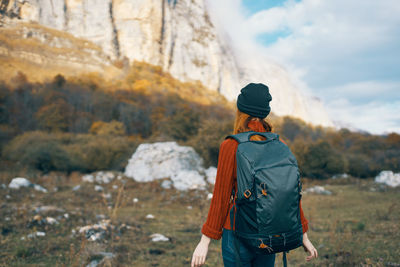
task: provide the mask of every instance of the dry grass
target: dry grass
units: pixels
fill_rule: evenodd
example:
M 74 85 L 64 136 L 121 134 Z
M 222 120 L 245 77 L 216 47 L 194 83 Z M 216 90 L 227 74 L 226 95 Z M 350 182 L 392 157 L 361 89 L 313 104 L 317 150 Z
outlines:
M 3 201 L 0 219 L 2 227 L 2 233 L 0 241 L 0 265 L 11 266 L 22 266 L 30 264 L 50 266 L 81 266 L 98 257 L 97 252 L 113 252 L 116 257 L 102 262 L 103 266 L 172 266 L 188 266 L 192 252 L 200 237 L 200 229 L 206 218 L 209 204 L 206 198 L 207 192 L 195 191 L 184 193 L 170 189 L 161 189 L 160 182 L 138 183 L 128 179 L 125 184 L 116 179 L 109 184 L 104 185 L 105 191 L 112 194 L 112 200 L 105 199 L 101 192 L 93 191 L 94 184 L 81 183 L 81 174 L 73 173 L 68 177 L 61 173 L 52 173 L 46 177 L 34 172 L 23 173 L 1 173 L 0 182 L 8 184 L 12 177 L 19 176 L 28 177 L 31 181 L 45 186 L 50 192 L 45 194 L 27 189 L 16 191 L 0 188 L 0 196 Z M 305 261 L 306 253 L 300 248 L 289 253 L 288 257 L 290 266 L 395 266 L 400 263 L 400 253 L 399 249 L 400 233 L 399 229 L 400 211 L 397 206 L 400 198 L 399 189 L 389 189 L 375 186 L 372 180 L 364 180 L 357 183 L 350 179 L 347 183 L 334 181 L 325 187 L 334 193 L 329 196 L 308 194 L 303 197 L 303 206 L 306 217 L 310 222 L 309 236 L 319 252 L 319 258 L 309 263 Z M 95 223 L 97 214 L 104 214 L 116 226 L 124 224 L 131 226 L 120 234 L 116 232 L 109 236 L 104 243 L 88 241 L 82 236 L 71 236 L 71 230 L 79 226 Z M 62 208 L 71 215 L 69 219 L 60 219 L 60 225 L 51 225 L 35 229 L 27 227 L 34 214 L 31 208 L 38 205 L 54 205 Z M 212 241 L 210 248 L 206 266 L 222 266 L 220 250 L 220 241 Z M 170 238 L 169 242 L 152 243 L 149 237 L 152 233 L 161 233 Z M 20 239 L 33 231 L 45 231 L 47 236 L 26 240 Z M 304 181 L 305 188 L 317 183 L 323 184 L 327 182 Z M 77 184 L 82 184 L 82 188 L 75 192 L 70 189 Z M 281 255 L 277 255 L 276 266 L 281 265 Z M 152 220 L 144 218 L 150 213 L 156 217 Z M 139 198 L 139 203 L 133 203 L 132 198 Z M 53 187 L 58 187 L 58 192 L 52 192 Z M 111 185 L 118 185 L 118 189 L 113 189 Z M 371 187 L 381 189 L 372 192 Z M 6 195 L 12 196 L 7 200 Z

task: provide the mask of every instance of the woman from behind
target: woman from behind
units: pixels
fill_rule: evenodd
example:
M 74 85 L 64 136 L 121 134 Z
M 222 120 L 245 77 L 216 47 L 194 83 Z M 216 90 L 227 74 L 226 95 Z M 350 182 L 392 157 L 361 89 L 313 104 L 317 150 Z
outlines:
M 237 266 L 234 242 L 234 238 L 229 215 L 233 205 L 232 190 L 237 191 L 236 152 L 239 142 L 230 138 L 226 138 L 220 145 L 216 180 L 207 219 L 201 230 L 202 234 L 201 240 L 196 247 L 192 257 L 191 266 L 195 267 L 203 265 L 206 259 L 209 244 L 212 239 L 218 240 L 222 238 L 222 243 L 221 241 L 223 262 L 225 267 L 233 267 Z M 237 99 L 237 108 L 233 134 L 249 131 L 262 132 L 272 132 L 272 127 L 265 119 L 270 112 L 270 107 L 269 103 L 272 99 L 267 86 L 263 84 L 258 84 L 250 83 L 242 89 Z M 245 267 L 267 267 L 274 266 L 275 260 L 275 254 L 259 255 L 247 249 L 245 245 L 239 241 L 239 250 L 241 265 Z M 307 232 L 308 228 L 308 222 L 304 216 L 300 201 L 299 205 L 301 222 L 303 233 L 303 247 L 305 251 L 309 253 L 306 259 L 308 261 L 317 256 L 317 251 L 308 238 Z M 266 138 L 259 135 L 254 135 L 249 139 L 260 141 Z

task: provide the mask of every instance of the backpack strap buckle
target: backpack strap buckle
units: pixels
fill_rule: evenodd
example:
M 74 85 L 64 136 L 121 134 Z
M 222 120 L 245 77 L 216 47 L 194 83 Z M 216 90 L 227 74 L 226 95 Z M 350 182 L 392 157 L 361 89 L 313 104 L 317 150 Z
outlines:
M 247 198 L 247 199 L 251 196 L 251 192 L 248 188 L 243 194 L 244 194 L 245 198 Z

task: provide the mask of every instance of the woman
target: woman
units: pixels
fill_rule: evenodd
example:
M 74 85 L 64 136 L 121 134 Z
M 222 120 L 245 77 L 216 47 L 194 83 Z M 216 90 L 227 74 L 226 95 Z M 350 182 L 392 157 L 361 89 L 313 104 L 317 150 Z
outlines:
M 225 267 L 236 267 L 233 239 L 233 234 L 231 230 L 229 211 L 232 209 L 233 204 L 231 200 L 232 189 L 237 188 L 236 183 L 236 160 L 235 156 L 238 143 L 234 139 L 228 138 L 221 143 L 220 147 L 216 180 L 212 199 L 207 219 L 201 230 L 202 236 L 193 254 L 191 266 L 195 267 L 203 265 L 207 256 L 208 248 L 211 239 L 219 240 L 222 236 L 222 254 Z M 258 132 L 271 132 L 271 127 L 265 119 L 270 112 L 270 108 L 269 103 L 272 99 L 267 86 L 263 84 L 258 84 L 250 83 L 242 89 L 240 94 L 237 99 L 237 112 L 235 121 L 233 134 L 252 130 Z M 275 258 L 275 254 L 265 255 L 256 255 L 250 251 L 240 243 L 239 251 L 241 262 L 243 266 L 265 267 L 274 266 Z M 308 222 L 304 216 L 300 200 L 300 215 L 303 231 L 303 246 L 305 251 L 309 253 L 306 259 L 308 261 L 318 256 L 317 251 L 308 238 L 307 232 L 308 228 Z M 259 135 L 251 136 L 251 140 L 262 140 L 266 138 Z

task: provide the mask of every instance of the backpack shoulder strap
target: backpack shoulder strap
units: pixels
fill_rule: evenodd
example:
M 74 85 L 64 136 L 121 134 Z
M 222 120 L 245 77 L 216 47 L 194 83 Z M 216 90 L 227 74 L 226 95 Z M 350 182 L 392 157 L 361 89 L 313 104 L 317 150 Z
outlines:
M 267 140 L 261 141 L 256 141 L 259 142 L 265 142 L 269 141 L 274 140 L 274 139 L 279 140 L 279 135 L 275 133 L 267 132 L 262 132 L 249 131 L 240 133 L 234 135 L 234 134 L 226 136 L 225 139 L 230 138 L 232 138 L 236 140 L 239 144 L 242 143 L 251 141 L 250 138 L 253 135 L 261 135 L 265 137 L 266 137 Z

